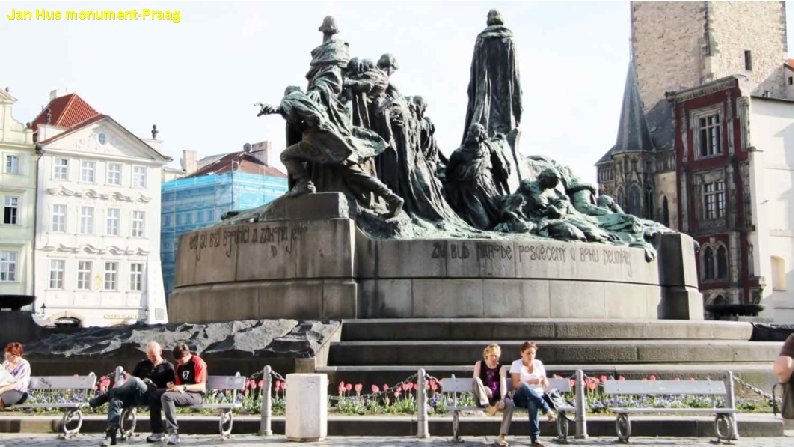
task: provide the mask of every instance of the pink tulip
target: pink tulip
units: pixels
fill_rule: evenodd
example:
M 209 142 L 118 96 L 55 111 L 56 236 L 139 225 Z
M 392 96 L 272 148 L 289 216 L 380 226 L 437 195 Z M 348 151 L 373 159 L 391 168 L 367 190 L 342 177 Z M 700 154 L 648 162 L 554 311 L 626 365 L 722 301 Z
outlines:
M 569 385 L 571 388 L 575 387 L 576 382 L 575 381 L 574 379 L 569 379 Z
M 394 392 L 395 397 L 399 397 L 401 395 L 401 391 L 398 390 Z
M 386 384 L 383 385 L 383 390 L 385 391 L 389 389 L 389 386 Z
M 357 383 L 359 384 L 356 384 L 354 388 L 355 388 L 356 393 L 359 394 L 362 390 L 363 389 L 363 385 L 361 383 Z
M 283 383 L 282 381 L 281 388 L 282 390 L 286 390 L 287 388 L 287 383 L 285 380 Z
M 260 379 L 258 383 L 259 388 L 263 388 L 264 386 L 264 380 L 262 379 Z
M 656 380 L 656 376 L 654 375 L 650 375 L 649 379 L 652 381 L 655 381 Z
M 624 381 L 626 380 L 624 376 L 623 377 L 622 375 L 618 377 L 619 382 L 620 381 Z
M 378 393 L 380 391 L 378 386 L 374 384 L 371 387 L 372 394 L 373 393 Z
M 680 377 L 675 377 L 674 380 L 676 381 L 680 381 Z
M 255 379 L 251 379 L 249 382 L 250 387 L 253 391 L 254 390 L 257 388 L 257 383 Z
M 588 390 L 593 391 L 597 388 L 597 383 L 593 382 L 588 382 L 587 385 Z
M 345 388 L 347 391 L 351 391 L 353 386 L 351 383 L 347 383 L 345 386 Z
M 276 380 L 275 385 L 275 389 L 278 390 L 281 388 L 281 382 L 280 380 Z
M 608 380 L 607 376 L 603 375 L 600 376 L 600 381 L 602 382 L 606 382 L 604 381 Z

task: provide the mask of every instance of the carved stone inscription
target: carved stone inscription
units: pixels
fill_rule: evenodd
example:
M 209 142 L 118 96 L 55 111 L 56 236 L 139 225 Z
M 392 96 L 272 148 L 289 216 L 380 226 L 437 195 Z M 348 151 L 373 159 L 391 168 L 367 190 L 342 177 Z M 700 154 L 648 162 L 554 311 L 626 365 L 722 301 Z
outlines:
M 438 241 L 432 243 L 430 259 L 445 259 L 449 262 L 462 260 L 475 263 L 488 262 L 505 263 L 516 262 L 516 271 L 535 271 L 536 267 L 548 271 L 553 271 L 562 273 L 569 272 L 592 272 L 595 279 L 601 278 L 601 272 L 608 273 L 618 270 L 632 277 L 635 263 L 641 259 L 629 248 L 606 245 L 584 244 L 516 243 L 482 242 L 457 242 Z M 615 280 L 611 278 L 602 278 L 606 280 Z
M 202 250 L 223 248 L 223 253 L 228 259 L 234 252 L 234 247 L 246 244 L 257 244 L 266 245 L 266 250 L 275 258 L 279 253 L 292 254 L 296 243 L 300 242 L 305 238 L 308 228 L 305 224 L 280 225 L 272 224 L 250 225 L 216 229 L 191 233 L 188 242 L 189 250 L 195 253 L 196 260 L 201 260 Z

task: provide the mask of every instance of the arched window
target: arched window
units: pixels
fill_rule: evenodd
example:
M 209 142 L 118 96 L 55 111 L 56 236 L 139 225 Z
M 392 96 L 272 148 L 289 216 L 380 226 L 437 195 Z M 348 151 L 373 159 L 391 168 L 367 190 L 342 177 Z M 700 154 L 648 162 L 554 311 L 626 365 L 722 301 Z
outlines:
M 664 196 L 662 202 L 662 219 L 661 223 L 669 228 L 670 224 L 669 220 L 670 218 L 669 213 L 669 209 L 668 200 L 666 196 Z
M 628 194 L 628 198 L 626 206 L 626 212 L 630 214 L 640 216 L 642 211 L 641 206 L 641 195 L 640 188 L 636 185 L 632 185 L 629 189 Z
M 704 250 L 702 261 L 703 261 L 703 271 L 702 276 L 704 280 L 714 279 L 715 275 L 714 254 L 713 249 L 708 245 Z
M 728 279 L 728 269 L 727 250 L 724 245 L 720 245 L 716 253 L 716 258 L 717 272 L 716 278 L 723 279 Z
M 645 197 L 645 218 L 653 220 L 654 218 L 654 210 L 653 191 L 651 186 L 646 186 Z

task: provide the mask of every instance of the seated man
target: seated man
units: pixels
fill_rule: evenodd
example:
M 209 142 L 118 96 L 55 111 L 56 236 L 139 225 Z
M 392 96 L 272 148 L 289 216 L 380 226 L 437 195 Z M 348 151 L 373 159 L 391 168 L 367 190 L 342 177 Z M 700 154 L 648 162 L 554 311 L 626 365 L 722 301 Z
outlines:
M 206 389 L 207 371 L 206 363 L 197 355 L 193 354 L 185 343 L 179 343 L 173 350 L 173 357 L 177 361 L 175 371 L 175 380 L 166 384 L 166 390 L 158 390 L 150 394 L 149 404 L 150 408 L 150 426 L 153 433 L 147 437 L 147 442 L 161 442 L 164 436 L 161 413 L 165 414 L 169 437 L 168 445 L 175 445 L 180 443 L 177 424 L 175 406 L 188 406 L 201 404 Z
M 158 342 L 152 341 L 147 344 L 147 358 L 137 363 L 130 378 L 122 384 L 109 390 L 104 394 L 97 396 L 89 401 L 90 407 L 97 407 L 109 401 L 106 435 L 103 445 L 116 445 L 121 413 L 125 407 L 147 405 L 149 400 L 149 394 L 156 389 L 164 389 L 167 383 L 172 382 L 175 374 L 173 365 L 162 357 L 162 349 Z

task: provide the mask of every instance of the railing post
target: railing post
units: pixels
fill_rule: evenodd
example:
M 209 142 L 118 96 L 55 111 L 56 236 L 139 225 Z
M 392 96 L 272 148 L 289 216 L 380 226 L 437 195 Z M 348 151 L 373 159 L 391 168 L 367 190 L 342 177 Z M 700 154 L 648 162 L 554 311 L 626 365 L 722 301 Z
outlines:
M 423 438 L 421 439 L 429 438 L 428 416 L 427 409 L 426 380 L 426 373 L 424 369 L 419 369 L 417 373 L 417 438 Z
M 265 436 L 272 436 L 272 394 L 273 386 L 271 373 L 273 369 L 268 365 L 263 368 L 263 378 L 261 410 L 260 431 L 260 435 Z
M 575 389 L 575 401 L 576 415 L 575 419 L 576 430 L 575 439 L 588 439 L 586 423 L 586 410 L 587 412 L 585 396 L 584 375 L 583 370 L 576 370 Z
M 726 390 L 726 400 L 725 404 L 727 408 L 736 410 L 735 388 L 733 375 L 732 371 L 727 371 L 724 377 L 724 379 Z M 739 440 L 738 428 L 738 424 L 736 423 L 735 414 L 730 415 L 733 421 L 732 427 L 731 440 Z
M 115 368 L 113 382 L 113 387 L 117 387 L 123 384 L 124 378 L 124 370 L 122 366 L 118 366 Z

